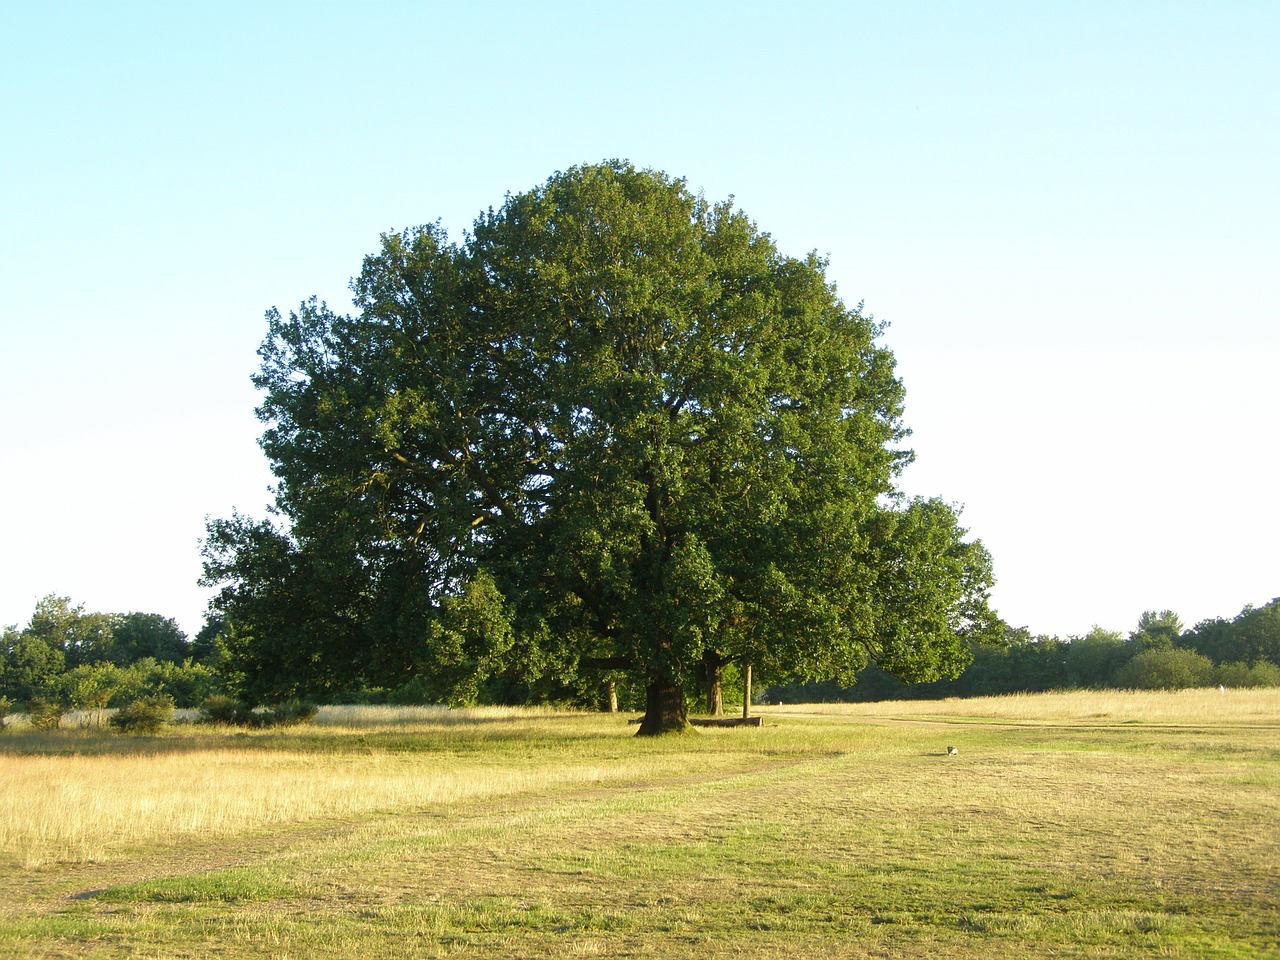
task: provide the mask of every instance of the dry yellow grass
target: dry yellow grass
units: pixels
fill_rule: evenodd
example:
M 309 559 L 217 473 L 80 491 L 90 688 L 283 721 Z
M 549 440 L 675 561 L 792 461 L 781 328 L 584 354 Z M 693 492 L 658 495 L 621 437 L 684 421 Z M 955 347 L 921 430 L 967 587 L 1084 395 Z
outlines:
M 571 748 L 560 763 L 536 763 L 496 746 L 486 751 L 487 723 L 502 721 L 503 738 L 508 744 L 555 714 L 550 711 L 502 709 L 451 711 L 428 708 L 337 708 L 322 709 L 315 727 L 261 735 L 227 732 L 219 736 L 183 728 L 137 752 L 119 752 L 132 741 L 114 737 L 107 753 L 80 752 L 76 742 L 91 746 L 83 730 L 48 740 L 60 749 L 52 755 L 0 752 L 0 781 L 5 784 L 6 801 L 0 808 L 0 859 L 30 867 L 48 863 L 103 860 L 140 845 L 189 837 L 215 838 L 284 825 L 416 810 L 470 800 L 548 790 L 561 786 L 650 776 L 663 760 L 643 751 L 594 763 L 582 761 Z M 430 743 L 376 740 L 379 733 L 408 731 L 435 735 Z M 19 733 L 0 746 L 16 744 Z M 465 737 L 453 739 L 465 727 Z
M 321 707 L 314 723 L 317 727 L 359 730 L 399 730 L 429 726 L 471 725 L 482 722 L 543 720 L 554 717 L 581 716 L 581 712 L 552 707 L 522 707 L 492 706 L 457 708 L 438 706 L 370 706 L 347 705 Z
M 766 706 L 757 709 L 762 714 L 776 716 L 827 716 L 871 719 L 882 718 L 959 718 L 1033 722 L 1134 722 L 1160 724 L 1280 724 L 1280 688 L 1231 689 L 1224 692 L 1215 689 L 1164 691 L 1085 690 L 975 698 L 844 704 L 819 704 Z

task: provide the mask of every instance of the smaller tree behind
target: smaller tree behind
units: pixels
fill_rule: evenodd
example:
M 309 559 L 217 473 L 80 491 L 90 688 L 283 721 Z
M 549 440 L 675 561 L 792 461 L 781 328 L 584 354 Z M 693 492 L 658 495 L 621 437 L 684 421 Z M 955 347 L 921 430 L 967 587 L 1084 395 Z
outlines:
M 186 635 L 174 620 L 155 613 L 132 612 L 114 617 L 112 662 L 122 665 L 149 658 L 164 662 L 180 663 L 192 655 L 192 648 Z
M 1133 654 L 1133 650 L 1124 640 L 1118 631 L 1110 631 L 1095 625 L 1085 636 L 1071 638 L 1066 653 L 1067 681 L 1070 686 L 1086 688 L 1102 688 L 1109 685 L 1114 674 Z
M 1176 612 L 1167 609 L 1160 611 L 1145 611 L 1140 618 L 1137 628 L 1130 634 L 1129 640 L 1138 650 L 1161 649 L 1176 645 L 1183 633 L 1182 621 Z
M 0 694 L 24 703 L 32 698 L 47 694 L 67 665 L 63 651 L 52 646 L 42 638 L 11 627 L 5 629 L 0 645 Z
M 62 652 L 67 668 L 73 668 L 81 664 L 111 661 L 114 643 L 113 626 L 114 617 L 109 614 L 86 612 L 82 603 L 73 605 L 70 598 L 48 595 L 39 601 L 23 634 L 43 640 L 50 648 Z

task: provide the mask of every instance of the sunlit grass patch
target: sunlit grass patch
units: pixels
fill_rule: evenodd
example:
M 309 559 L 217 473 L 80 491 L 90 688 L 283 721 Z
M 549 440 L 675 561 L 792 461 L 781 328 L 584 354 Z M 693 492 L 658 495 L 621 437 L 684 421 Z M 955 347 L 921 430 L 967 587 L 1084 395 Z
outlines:
M 257 902 L 293 896 L 298 892 L 295 885 L 283 882 L 260 868 L 233 868 L 143 881 L 113 887 L 96 892 L 93 896 L 106 902 L 119 903 L 240 903 Z

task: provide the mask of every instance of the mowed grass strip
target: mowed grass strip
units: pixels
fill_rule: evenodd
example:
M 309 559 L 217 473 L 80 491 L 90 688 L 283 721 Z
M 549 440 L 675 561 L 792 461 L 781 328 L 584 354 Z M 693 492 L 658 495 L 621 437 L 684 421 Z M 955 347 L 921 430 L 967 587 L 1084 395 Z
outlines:
M 337 764 L 376 779 L 381 767 L 359 765 L 364 757 L 413 758 L 421 770 L 545 771 L 545 778 L 428 801 L 419 796 L 338 814 L 321 807 L 298 821 L 244 821 L 231 848 L 189 837 L 152 837 L 104 861 L 7 868 L 6 888 L 17 893 L 0 915 L 0 956 L 434 957 L 438 956 L 899 957 L 1080 956 L 1275 957 L 1280 942 L 1275 735 L 1280 695 L 1257 691 L 1249 723 L 1229 716 L 1218 729 L 1190 701 L 1132 729 L 1096 726 L 1087 697 L 1067 716 L 1053 697 L 1025 698 L 1019 715 L 993 716 L 1010 705 L 976 701 L 934 704 L 927 723 L 909 718 L 916 705 L 890 704 L 798 717 L 775 716 L 764 729 L 711 730 L 689 737 L 637 742 L 623 720 L 590 716 L 490 717 L 474 724 L 363 724 L 300 732 L 293 747 L 264 737 L 236 748 L 260 756 L 282 790 L 293 777 Z

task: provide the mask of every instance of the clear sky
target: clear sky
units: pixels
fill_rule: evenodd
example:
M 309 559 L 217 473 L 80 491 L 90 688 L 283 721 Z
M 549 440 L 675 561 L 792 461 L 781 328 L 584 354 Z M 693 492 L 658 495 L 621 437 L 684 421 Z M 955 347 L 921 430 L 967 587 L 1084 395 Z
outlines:
M 843 296 L 891 324 L 884 341 L 897 355 L 917 459 L 903 485 L 963 505 L 962 521 L 996 558 L 996 608 L 1011 623 L 1058 636 L 1133 627 L 1143 610 L 1173 608 L 1187 625 L 1280 596 L 1280 430 L 1280 5 L 1273 0 L 1050 2 L 574 2 L 5 2 L 0 8 L 0 625 L 26 622 L 38 597 L 54 592 L 101 611 L 161 613 L 196 631 L 209 594 L 197 587 L 204 517 L 264 513 L 271 477 L 258 446 L 251 375 L 269 306 L 289 309 L 312 293 L 346 310 L 348 281 L 383 231 L 439 220 L 457 237 L 480 211 L 575 164 L 620 157 L 682 177 L 713 200 L 731 196 L 787 253 L 823 252 Z

